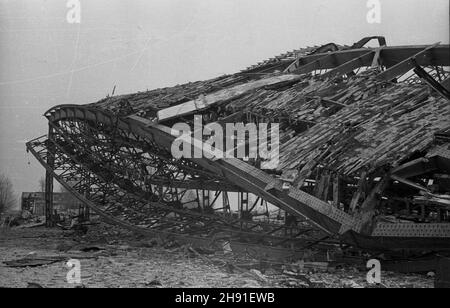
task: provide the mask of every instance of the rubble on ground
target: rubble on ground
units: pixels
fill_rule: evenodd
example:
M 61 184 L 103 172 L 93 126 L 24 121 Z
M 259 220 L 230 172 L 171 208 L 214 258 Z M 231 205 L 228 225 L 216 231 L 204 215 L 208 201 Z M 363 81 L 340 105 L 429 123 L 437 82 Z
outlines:
M 426 275 L 410 275 L 382 272 L 382 284 L 373 286 L 368 284 L 366 278 L 367 273 L 353 266 L 335 267 L 325 262 L 305 262 L 301 260 L 288 263 L 266 261 L 204 248 L 197 248 L 172 242 L 169 249 L 162 240 L 145 238 L 113 226 L 100 224 L 90 227 L 86 234 L 80 235 L 70 230 L 36 228 L 31 230 L 14 228 L 0 234 L 0 287 L 24 287 L 38 285 L 45 288 L 58 287 L 137 287 L 152 288 L 167 287 L 200 288 L 207 287 L 236 288 L 262 288 L 266 287 L 299 288 L 367 288 L 371 287 L 406 288 L 433 288 L 434 278 Z M 72 285 L 67 283 L 66 276 L 69 270 L 66 263 L 70 259 L 79 259 L 82 266 L 82 284 Z

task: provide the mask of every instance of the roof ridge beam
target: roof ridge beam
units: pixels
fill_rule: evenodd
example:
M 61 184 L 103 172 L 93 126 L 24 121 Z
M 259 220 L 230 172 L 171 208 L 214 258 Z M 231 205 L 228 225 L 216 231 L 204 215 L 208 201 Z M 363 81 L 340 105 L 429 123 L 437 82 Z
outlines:
M 353 71 L 354 70 L 361 67 L 366 66 L 371 66 L 375 57 L 376 53 L 373 51 L 368 51 L 368 52 L 358 57 L 346 62 L 343 64 L 326 73 L 322 75 L 324 78 L 339 75 L 343 75 Z
M 299 75 L 303 74 L 307 74 L 313 72 L 313 71 L 322 69 L 328 64 L 335 62 L 335 58 L 333 53 L 331 53 L 314 61 L 307 64 L 298 68 L 293 69 L 288 71 L 290 73 L 299 74 Z
M 440 42 L 438 42 L 425 48 L 421 51 L 407 58 L 393 66 L 381 73 L 377 77 L 378 79 L 386 81 L 390 81 L 401 75 L 405 74 L 412 69 L 417 65 L 415 60 L 421 57 L 427 57 L 432 49 L 440 45 Z

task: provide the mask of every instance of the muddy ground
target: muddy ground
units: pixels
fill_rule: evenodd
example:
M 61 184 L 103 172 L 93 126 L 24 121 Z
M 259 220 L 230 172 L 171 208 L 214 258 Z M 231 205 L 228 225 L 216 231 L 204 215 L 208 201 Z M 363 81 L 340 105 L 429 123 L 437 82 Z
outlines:
M 43 228 L 23 229 L 14 228 L 0 231 L 0 288 L 10 288 L 40 286 L 46 288 L 72 288 L 77 287 L 96 288 L 156 287 L 181 288 L 248 288 L 277 287 L 312 288 L 316 287 L 333 288 L 355 288 L 372 287 L 366 281 L 366 272 L 350 267 L 339 269 L 326 269 L 302 271 L 297 269 L 295 264 L 259 267 L 257 261 L 219 252 L 193 250 L 187 246 L 178 246 L 174 243 L 159 243 L 155 241 L 135 236 L 127 232 L 104 225 L 89 228 L 88 234 L 81 234 L 70 231 Z M 434 279 L 425 275 L 407 275 L 382 272 L 382 284 L 375 287 L 418 288 L 433 288 Z M 11 267 L 3 262 L 24 259 L 35 260 L 43 257 L 50 258 L 62 257 L 60 261 L 50 264 L 30 267 Z M 81 284 L 69 284 L 67 280 L 68 269 L 66 261 L 71 258 L 78 259 L 81 264 Z

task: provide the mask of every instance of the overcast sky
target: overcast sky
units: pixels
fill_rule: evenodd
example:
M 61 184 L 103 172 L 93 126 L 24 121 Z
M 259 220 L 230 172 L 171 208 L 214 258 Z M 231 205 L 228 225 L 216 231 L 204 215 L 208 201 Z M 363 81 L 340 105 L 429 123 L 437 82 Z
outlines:
M 350 44 L 365 36 L 385 35 L 389 45 L 449 43 L 449 0 L 381 0 L 381 24 L 369 24 L 366 19 L 368 9 L 365 0 L 81 0 L 81 24 L 67 23 L 67 0 L 0 0 L 0 171 L 10 176 L 17 192 L 38 190 L 38 179 L 44 175 L 44 171 L 33 157 L 25 152 L 25 142 L 46 133 L 46 122 L 42 115 L 50 107 L 65 103 L 85 104 L 104 98 L 117 85 L 116 93 L 120 94 L 209 78 L 238 71 L 259 61 L 295 48 L 332 42 Z

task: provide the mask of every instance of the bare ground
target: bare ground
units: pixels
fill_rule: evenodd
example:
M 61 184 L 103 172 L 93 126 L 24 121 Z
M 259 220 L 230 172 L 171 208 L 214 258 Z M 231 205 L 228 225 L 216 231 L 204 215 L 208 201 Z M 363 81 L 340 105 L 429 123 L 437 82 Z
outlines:
M 194 253 L 187 247 L 154 246 L 148 239 L 143 239 L 122 231 L 102 225 L 91 229 L 85 236 L 77 235 L 72 232 L 55 229 L 12 229 L 0 232 L 0 288 L 18 288 L 36 284 L 48 288 L 72 288 L 80 285 L 68 284 L 66 277 L 69 270 L 65 260 L 44 266 L 17 268 L 8 266 L 2 262 L 26 258 L 51 257 L 60 256 L 79 259 L 81 264 L 82 287 L 93 288 L 154 287 L 183 288 L 249 288 L 272 287 L 327 287 L 348 288 L 369 287 L 366 281 L 366 273 L 351 267 L 339 270 L 292 274 L 292 266 L 259 270 L 236 268 L 229 265 L 253 260 L 238 260 L 234 257 L 218 252 L 214 254 L 202 255 Z M 424 275 L 404 275 L 384 272 L 382 287 L 413 288 L 411 287 L 428 288 L 433 286 L 433 279 Z M 82 252 L 93 247 L 101 250 Z

